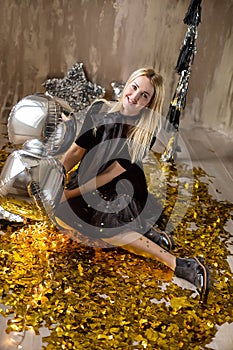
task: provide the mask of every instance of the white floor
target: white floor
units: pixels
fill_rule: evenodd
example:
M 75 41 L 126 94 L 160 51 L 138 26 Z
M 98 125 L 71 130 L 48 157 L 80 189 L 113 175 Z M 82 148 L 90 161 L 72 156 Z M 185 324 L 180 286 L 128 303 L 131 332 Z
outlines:
M 209 188 L 210 193 L 218 200 L 226 200 L 233 204 L 233 140 L 220 133 L 212 130 L 195 127 L 196 128 L 181 130 L 180 135 L 188 150 L 191 158 L 192 164 L 205 170 L 208 175 L 213 176 L 211 185 Z M 231 323 L 226 323 L 221 326 L 217 326 L 218 330 L 215 337 L 207 347 L 216 350 L 233 350 L 233 322 Z M 227 223 L 226 230 L 231 233 L 232 239 L 233 242 L 233 222 L 232 220 Z M 229 255 L 227 259 L 233 274 L 233 255 Z M 233 254 L 233 245 L 227 247 L 231 252 Z M 178 156 L 182 158 L 182 153 Z

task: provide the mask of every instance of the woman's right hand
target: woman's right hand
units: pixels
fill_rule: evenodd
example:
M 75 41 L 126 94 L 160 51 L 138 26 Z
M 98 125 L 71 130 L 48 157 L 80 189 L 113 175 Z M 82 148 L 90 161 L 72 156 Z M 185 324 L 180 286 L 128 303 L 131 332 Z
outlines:
M 62 196 L 60 200 L 60 204 L 65 201 L 67 201 L 69 196 L 68 195 L 69 190 L 64 190 Z
M 80 187 L 77 188 L 72 190 L 66 190 L 66 188 L 63 192 L 60 202 L 61 203 L 70 199 L 76 197 L 80 196 L 81 192 Z

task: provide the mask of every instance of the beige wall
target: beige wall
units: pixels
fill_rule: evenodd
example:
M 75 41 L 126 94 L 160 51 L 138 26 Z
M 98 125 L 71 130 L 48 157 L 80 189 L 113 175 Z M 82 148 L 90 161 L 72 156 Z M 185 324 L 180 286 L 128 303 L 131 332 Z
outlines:
M 174 70 L 179 52 L 187 27 L 183 22 L 190 0 L 184 0 L 0 0 L 0 104 L 2 121 L 6 118 L 12 106 L 23 97 L 34 92 L 44 91 L 41 85 L 47 78 L 62 77 L 75 62 L 83 62 L 88 78 L 111 91 L 110 81 L 124 81 L 133 70 L 143 65 L 152 65 L 164 75 L 166 83 L 166 96 L 164 108 L 165 115 L 179 77 Z M 232 34 L 233 0 L 202 0 L 202 23 L 198 26 L 197 53 L 193 65 L 183 123 L 188 126 L 194 122 L 220 130 L 231 136 L 233 135 L 232 105 L 232 61 L 233 45 Z

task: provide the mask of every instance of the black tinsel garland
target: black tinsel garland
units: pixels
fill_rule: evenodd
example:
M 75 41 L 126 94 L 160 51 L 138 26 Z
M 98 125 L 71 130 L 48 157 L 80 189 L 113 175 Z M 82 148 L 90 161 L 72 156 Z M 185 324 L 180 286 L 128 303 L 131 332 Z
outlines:
M 177 138 L 181 113 L 181 109 L 185 109 L 187 91 L 188 89 L 190 73 L 191 73 L 191 66 L 193 63 L 196 52 L 197 27 L 201 20 L 201 0 L 191 0 L 189 7 L 184 19 L 184 23 L 188 25 L 188 27 L 183 44 L 180 51 L 175 69 L 180 76 L 179 82 L 178 83 L 166 117 L 166 130 L 172 134 L 170 142 L 169 141 L 165 151 L 161 158 L 163 160 L 168 160 L 172 159 L 175 155 L 176 150 L 177 146 Z
M 171 132 L 175 130 L 178 130 L 179 125 L 180 113 L 180 108 L 179 108 L 175 105 L 170 104 L 169 109 L 167 116 L 167 128 L 166 128 L 168 132 Z
M 198 25 L 201 21 L 201 1 L 203 0 L 191 0 L 191 2 L 189 6 L 188 10 L 183 21 L 184 21 L 185 24 L 189 25 L 193 25 L 198 26 Z
M 196 34 L 195 28 L 192 28 L 192 30 L 188 29 L 182 48 L 180 49 L 180 53 L 177 62 L 175 70 L 179 73 L 177 74 L 181 74 L 182 71 L 187 70 L 188 70 L 191 64 L 193 64 L 194 57 L 196 52 L 196 48 L 195 44 Z
M 181 108 L 184 109 L 186 101 L 186 97 L 191 69 L 191 66 L 193 63 L 196 52 L 197 27 L 200 22 L 201 0 L 191 0 L 189 7 L 184 19 L 184 23 L 188 24 L 188 28 L 183 42 L 183 46 L 181 47 L 176 66 L 175 68 L 180 77 L 177 87 L 169 108 L 166 119 L 171 122 L 174 129 L 178 131 L 179 123 L 179 119 Z M 173 107 L 176 105 L 175 110 Z

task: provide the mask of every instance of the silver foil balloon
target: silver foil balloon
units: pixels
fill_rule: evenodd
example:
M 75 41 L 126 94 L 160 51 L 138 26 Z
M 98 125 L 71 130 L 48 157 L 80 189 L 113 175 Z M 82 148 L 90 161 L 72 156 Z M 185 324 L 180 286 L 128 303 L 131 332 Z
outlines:
M 34 153 L 33 147 L 35 147 L 35 153 L 38 154 L 39 148 L 42 155 L 51 155 L 55 156 L 66 152 L 74 141 L 77 133 L 77 124 L 76 119 L 71 109 L 65 101 L 47 94 L 37 94 L 35 95 L 30 95 L 24 98 L 13 107 L 8 118 L 8 135 L 10 142 L 16 145 L 21 145 L 28 142 L 25 148 L 33 153 Z M 29 140 L 38 140 L 30 143 Z
M 38 156 L 24 150 L 16 150 L 9 155 L 5 163 L 0 176 L 0 204 L 2 208 L 8 212 L 24 217 L 35 220 L 44 220 L 50 218 L 50 220 L 54 221 L 54 211 L 55 207 L 59 202 L 62 195 L 65 181 L 65 174 L 62 164 L 55 158 L 49 156 L 45 157 Z
M 124 89 L 125 85 L 124 83 L 115 82 L 111 82 L 111 86 L 113 90 L 112 97 L 112 98 L 114 101 L 118 101 L 119 100 Z
M 16 215 L 10 212 L 5 210 L 0 206 L 0 220 L 2 219 L 15 222 L 24 222 L 24 218 L 19 215 Z

